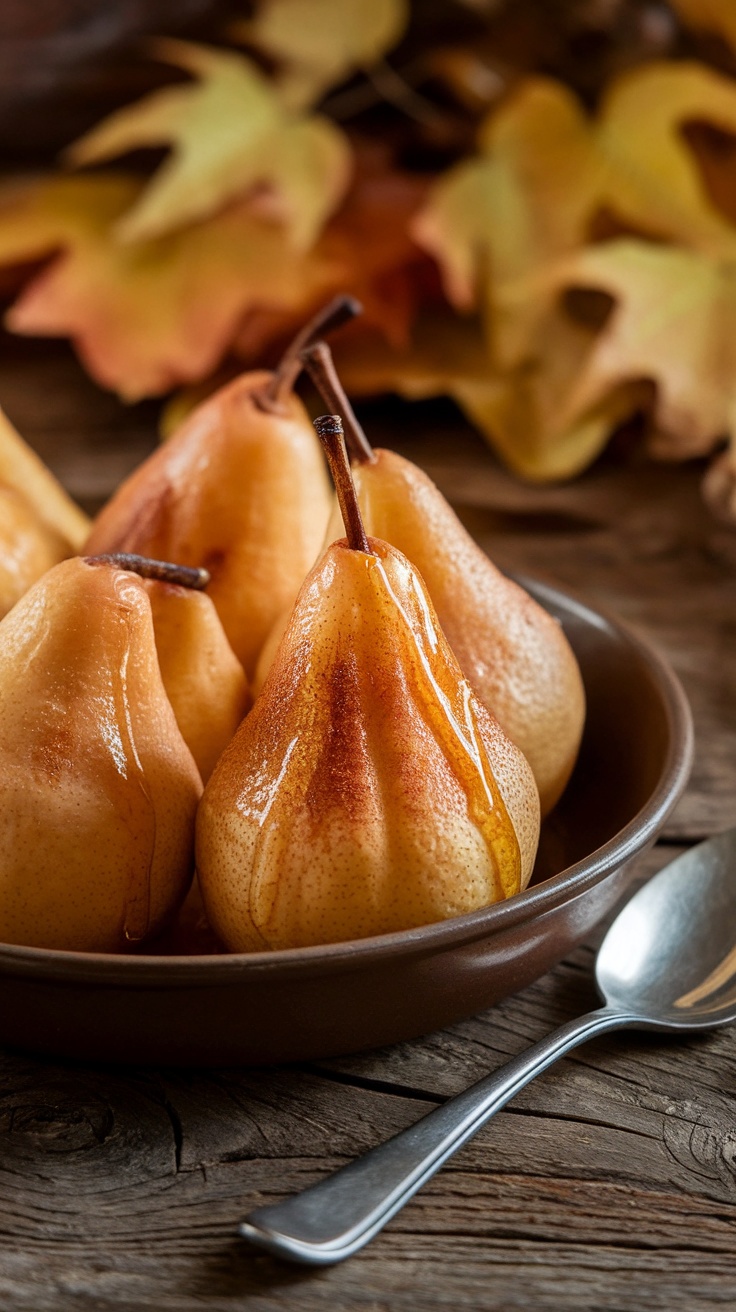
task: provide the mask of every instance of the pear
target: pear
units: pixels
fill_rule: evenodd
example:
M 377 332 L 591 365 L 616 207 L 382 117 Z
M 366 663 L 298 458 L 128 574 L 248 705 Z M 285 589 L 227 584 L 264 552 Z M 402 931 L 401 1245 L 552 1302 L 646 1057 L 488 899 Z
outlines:
M 244 670 L 231 648 L 212 601 L 205 592 L 161 580 L 146 582 L 151 604 L 157 653 L 164 686 L 173 708 L 180 731 L 194 758 L 203 781 L 207 781 L 217 760 L 232 737 L 250 706 L 250 693 Z
M 311 334 L 345 320 L 360 309 L 355 301 L 343 297 L 332 303 L 297 337 L 274 374 L 263 371 L 245 373 L 210 397 L 189 416 L 180 429 L 123 483 L 94 523 L 86 548 L 90 552 L 133 552 L 206 568 L 212 577 L 209 591 L 233 650 L 250 677 L 263 642 L 283 607 L 292 603 L 305 574 L 319 553 L 332 501 L 323 459 L 304 407 L 291 390 L 301 366 L 298 351 Z
M 74 558 L 54 566 L 22 598 L 0 624 L 0 941 L 42 947 L 91 951 L 120 951 L 159 929 L 184 898 L 192 873 L 193 825 L 202 780 L 181 735 L 162 682 L 156 652 L 150 602 L 142 579 L 110 563 Z
M 0 618 L 5 615 L 36 580 L 47 570 L 69 555 L 68 544 L 62 536 L 42 523 L 23 494 L 13 487 L 0 485 Z
M 0 619 L 46 570 L 77 551 L 89 531 L 89 520 L 74 504 L 50 472 L 31 449 L 26 445 L 0 410 Z
M 551 810 L 563 792 L 577 758 L 585 717 L 585 692 L 576 659 L 559 623 L 520 586 L 500 572 L 467 532 L 435 484 L 420 468 L 391 450 L 371 448 L 338 382 L 327 345 L 320 343 L 305 352 L 306 365 L 328 402 L 343 415 L 354 459 L 354 480 L 366 532 L 389 541 L 410 559 L 423 578 L 444 633 L 462 669 L 480 700 L 490 709 L 530 763 L 539 789 L 543 816 Z M 327 542 L 341 535 L 339 507 L 334 506 L 326 537 Z M 256 684 L 260 686 L 276 638 L 267 644 Z
M 365 537 L 343 447 L 328 447 L 349 536 L 331 545 L 304 582 L 260 697 L 216 767 L 198 809 L 196 849 L 198 877 L 209 923 L 231 951 L 299 947 L 403 930 L 480 908 L 525 888 L 531 874 L 539 832 L 538 794 L 529 765 L 469 687 L 443 635 L 425 587 L 409 560 L 387 543 Z M 334 416 L 316 422 L 329 444 L 341 430 Z
M 67 542 L 69 556 L 79 551 L 89 531 L 89 519 L 74 503 L 48 468 L 22 439 L 0 409 L 0 485 L 11 487 L 22 493 L 29 504 L 35 511 L 40 521 Z

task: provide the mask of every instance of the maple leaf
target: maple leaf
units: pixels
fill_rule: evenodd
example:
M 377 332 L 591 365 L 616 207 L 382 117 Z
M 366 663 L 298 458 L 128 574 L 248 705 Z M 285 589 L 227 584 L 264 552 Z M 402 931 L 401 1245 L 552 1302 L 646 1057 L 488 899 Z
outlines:
M 649 379 L 656 383 L 655 420 L 657 431 L 655 454 L 677 460 L 709 452 L 719 438 L 734 430 L 736 419 L 736 261 L 720 260 L 703 253 L 627 239 L 623 239 L 588 248 L 564 263 L 551 277 L 556 286 L 578 286 L 597 289 L 614 298 L 615 306 L 582 366 L 561 417 L 564 423 L 595 405 L 623 381 Z
M 449 299 L 461 309 L 480 304 L 489 307 L 494 348 L 501 362 L 510 366 L 527 353 L 537 316 L 536 307 L 518 302 L 513 313 L 500 305 L 495 291 L 501 284 L 514 281 L 579 246 L 587 238 L 593 217 L 604 208 L 646 233 L 677 239 L 694 248 L 726 255 L 736 255 L 736 230 L 710 200 L 680 128 L 696 118 L 736 132 L 736 84 L 695 63 L 653 63 L 622 76 L 609 87 L 595 121 L 590 119 L 573 93 L 556 81 L 529 78 L 499 111 L 488 118 L 480 130 L 480 157 L 459 164 L 437 183 L 427 207 L 414 224 L 414 235 L 440 262 Z
M 156 56 L 191 73 L 197 81 L 156 91 L 134 105 L 118 110 L 69 148 L 65 158 L 76 166 L 106 161 L 145 146 L 171 145 L 172 151 L 132 207 L 117 223 L 116 232 L 122 242 L 146 241 L 214 213 L 226 203 L 251 192 L 261 212 L 284 224 L 296 248 L 308 249 L 347 188 L 351 170 L 351 151 L 345 135 L 325 116 L 296 116 L 282 105 L 270 81 L 243 55 L 167 38 L 151 43 Z
M 445 313 L 425 315 L 419 320 L 409 348 L 397 353 L 377 337 L 353 343 L 346 339 L 335 342 L 335 354 L 345 385 L 357 395 L 393 391 L 410 400 L 426 399 L 442 394 L 452 397 L 510 469 L 528 479 L 539 482 L 566 479 L 580 472 L 603 450 L 613 430 L 641 407 L 645 389 L 630 381 L 610 390 L 599 402 L 564 418 L 561 407 L 576 377 L 581 357 L 594 341 L 594 333 L 557 310 L 548 311 L 540 328 L 555 345 L 534 361 L 508 371 L 493 369 L 479 322 Z
M 253 19 L 230 25 L 231 35 L 255 45 L 283 65 L 278 82 L 281 99 L 288 105 L 299 108 L 316 103 L 332 85 L 340 82 L 355 71 L 368 68 L 397 43 L 409 20 L 409 0 L 342 0 L 337 4 L 332 0 L 262 0 Z
M 394 350 L 406 349 L 418 310 L 442 299 L 435 268 L 428 256 L 413 242 L 409 232 L 410 221 L 425 200 L 428 183 L 427 178 L 391 167 L 383 150 L 359 147 L 356 153 L 356 177 L 344 203 L 326 227 L 312 254 L 337 271 L 334 291 L 353 294 L 363 305 L 361 318 L 340 333 L 361 340 L 366 329 L 376 328 Z M 231 348 L 249 364 L 273 343 L 283 345 L 299 327 L 299 320 L 292 310 L 255 309 L 244 318 Z
M 314 303 L 340 277 L 340 270 L 323 257 L 307 256 L 291 249 L 281 229 L 257 220 L 243 204 L 231 206 L 209 221 L 149 242 L 123 246 L 111 239 L 110 228 L 138 195 L 141 180 L 119 175 L 102 175 L 54 179 L 0 195 L 0 264 L 51 258 L 29 281 L 6 316 L 7 326 L 15 333 L 48 336 L 70 336 L 90 373 L 103 385 L 117 389 L 127 401 L 163 392 L 178 384 L 200 378 L 215 367 L 245 312 L 259 305 L 294 311 Z

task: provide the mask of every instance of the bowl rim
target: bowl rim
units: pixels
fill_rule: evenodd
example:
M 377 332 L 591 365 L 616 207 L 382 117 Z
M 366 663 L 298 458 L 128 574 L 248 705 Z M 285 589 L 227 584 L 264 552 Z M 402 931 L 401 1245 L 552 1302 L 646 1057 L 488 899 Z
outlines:
M 654 645 L 626 622 L 590 604 L 574 593 L 530 575 L 509 572 L 509 576 L 528 590 L 543 605 L 561 606 L 569 613 L 579 616 L 585 623 L 612 633 L 632 648 L 652 676 L 660 695 L 669 731 L 669 743 L 663 767 L 649 799 L 625 826 L 598 848 L 551 877 L 506 900 L 451 918 L 412 929 L 330 944 L 259 952 L 186 955 L 99 953 L 44 948 L 0 943 L 0 975 L 54 980 L 58 983 L 95 982 L 112 986 L 156 988 L 226 986 L 247 975 L 311 976 L 370 965 L 392 956 L 432 956 L 439 950 L 500 934 L 527 920 L 537 919 L 585 893 L 608 874 L 621 867 L 648 846 L 683 793 L 692 766 L 694 743 L 692 712 L 678 676 Z

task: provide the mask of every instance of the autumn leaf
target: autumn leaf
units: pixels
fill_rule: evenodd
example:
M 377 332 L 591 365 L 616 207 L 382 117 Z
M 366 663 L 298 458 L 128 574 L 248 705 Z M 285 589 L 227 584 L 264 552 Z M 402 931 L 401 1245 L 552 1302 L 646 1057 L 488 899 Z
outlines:
M 181 383 L 200 378 L 215 368 L 245 313 L 260 305 L 295 312 L 319 299 L 323 289 L 332 290 L 342 271 L 324 257 L 295 252 L 279 228 L 255 219 L 246 205 L 233 205 L 205 224 L 195 225 L 154 241 L 122 246 L 111 239 L 110 229 L 136 198 L 141 181 L 121 175 L 55 179 L 0 195 L 0 263 L 7 264 L 49 258 L 44 267 L 31 278 L 8 313 L 5 323 L 14 333 L 70 337 L 90 373 L 103 385 L 118 390 L 127 401 L 163 392 Z
M 656 384 L 655 421 L 658 435 L 656 454 L 677 460 L 709 452 L 719 438 L 732 431 L 736 413 L 736 261 L 719 260 L 699 252 L 631 240 L 615 241 L 588 248 L 562 264 L 552 277 L 556 286 L 578 286 L 600 290 L 615 299 L 613 311 L 584 362 L 564 408 L 565 421 L 597 404 L 624 381 L 650 379 Z
M 561 408 L 576 377 L 580 362 L 596 335 L 558 310 L 550 310 L 540 328 L 554 346 L 535 360 L 509 372 L 493 369 L 479 322 L 460 318 L 447 311 L 421 316 L 409 347 L 395 352 L 376 336 L 369 341 L 336 341 L 334 349 L 339 368 L 348 389 L 360 396 L 390 390 L 412 401 L 442 395 L 451 396 L 510 469 L 535 482 L 566 479 L 580 472 L 603 450 L 613 430 L 640 408 L 645 390 L 638 384 L 628 382 L 606 394 L 601 401 L 564 422 Z
M 351 172 L 351 154 L 347 138 L 335 124 L 320 115 L 298 116 L 285 109 L 274 88 L 250 60 L 239 54 L 172 39 L 154 41 L 151 48 L 158 57 L 194 75 L 194 82 L 161 89 L 110 116 L 66 151 L 66 160 L 77 167 L 115 158 L 141 147 L 168 145 L 172 151 L 130 209 L 118 220 L 115 231 L 122 242 L 147 241 L 217 212 L 224 204 L 251 192 L 261 215 L 283 223 L 295 248 L 307 250 L 346 190 Z
M 434 264 L 414 242 L 409 232 L 411 220 L 426 199 L 428 178 L 391 167 L 384 150 L 357 148 L 355 181 L 338 213 L 329 222 L 314 250 L 314 256 L 340 273 L 333 290 L 353 294 L 363 305 L 361 318 L 340 333 L 361 341 L 366 329 L 376 329 L 395 351 L 407 348 L 416 315 L 442 298 Z M 232 344 L 232 350 L 250 364 L 272 343 L 282 344 L 298 330 L 301 310 L 254 309 L 245 317 Z
M 317 102 L 331 86 L 344 80 L 355 71 L 368 68 L 396 44 L 402 35 L 409 18 L 408 0 L 327 0 L 260 0 L 254 19 L 230 25 L 232 37 L 253 44 L 273 58 L 282 66 L 278 80 L 281 100 L 293 108 L 303 108 Z
M 462 310 L 477 304 L 489 308 L 494 348 L 501 363 L 512 365 L 527 353 L 534 331 L 536 307 L 519 302 L 513 313 L 499 305 L 496 288 L 519 279 L 582 244 L 597 213 L 607 207 L 624 222 L 649 234 L 677 239 L 694 248 L 723 255 L 736 255 L 736 230 L 712 203 L 703 185 L 695 161 L 680 130 L 683 123 L 697 118 L 736 132 L 736 84 L 699 64 L 651 64 L 622 76 L 609 87 L 597 117 L 592 121 L 572 92 L 554 80 L 529 78 L 505 105 L 485 121 L 480 134 L 480 156 L 456 166 L 437 183 L 428 204 L 414 225 L 415 236 L 440 262 L 449 299 Z

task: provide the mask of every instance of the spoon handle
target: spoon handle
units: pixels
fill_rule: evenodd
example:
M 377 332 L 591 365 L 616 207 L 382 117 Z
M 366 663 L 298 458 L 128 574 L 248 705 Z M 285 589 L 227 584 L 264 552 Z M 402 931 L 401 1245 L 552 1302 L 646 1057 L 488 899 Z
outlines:
M 281 1203 L 256 1209 L 238 1228 L 244 1238 L 278 1256 L 304 1265 L 324 1265 L 338 1262 L 360 1250 L 438 1169 L 527 1083 L 576 1046 L 606 1031 L 635 1024 L 640 1018 L 605 1006 L 566 1024 L 460 1094 L 447 1101 L 417 1122 L 315 1185 Z

